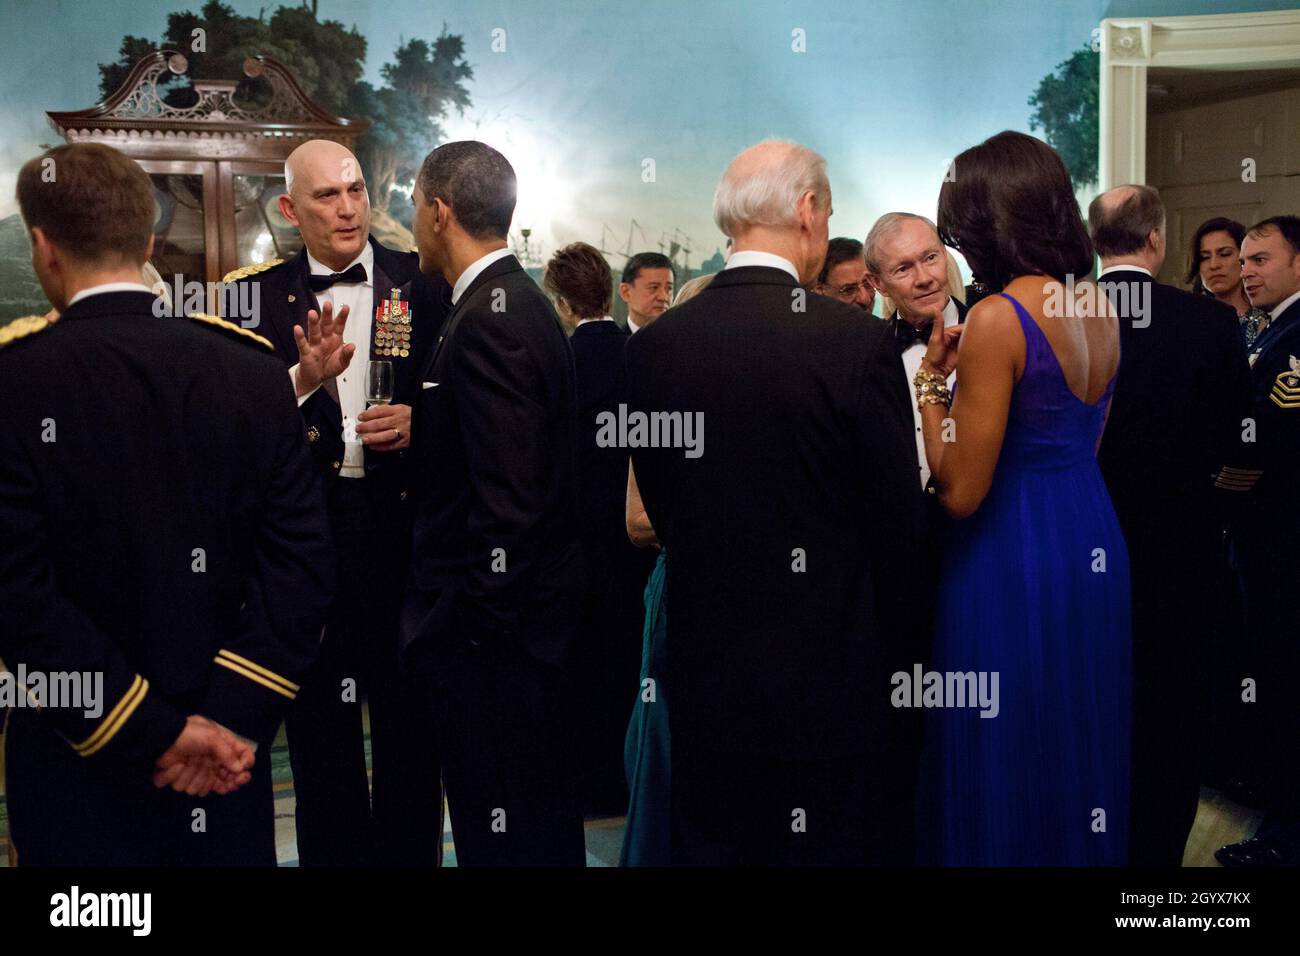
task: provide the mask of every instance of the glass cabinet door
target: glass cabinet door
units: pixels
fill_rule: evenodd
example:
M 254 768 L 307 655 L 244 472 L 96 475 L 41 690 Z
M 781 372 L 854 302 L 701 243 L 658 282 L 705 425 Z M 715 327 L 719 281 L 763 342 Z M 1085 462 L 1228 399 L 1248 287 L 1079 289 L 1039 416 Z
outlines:
M 179 275 L 183 282 L 212 280 L 219 265 L 216 240 L 218 233 L 215 186 L 215 165 L 210 163 L 181 161 L 140 161 L 153 183 L 155 208 L 153 263 L 169 286 Z
M 223 202 L 222 265 L 225 270 L 291 257 L 298 252 L 302 244 L 298 230 L 285 219 L 279 210 L 279 197 L 286 191 L 282 166 L 265 163 L 243 162 L 222 162 L 220 166 L 220 181 L 229 200 Z

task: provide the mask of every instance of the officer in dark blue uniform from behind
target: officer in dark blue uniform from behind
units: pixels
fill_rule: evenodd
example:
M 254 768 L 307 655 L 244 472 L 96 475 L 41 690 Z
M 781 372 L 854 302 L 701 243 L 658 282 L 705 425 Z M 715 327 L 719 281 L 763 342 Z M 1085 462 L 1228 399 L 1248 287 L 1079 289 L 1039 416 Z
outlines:
M 397 621 L 410 553 L 416 491 L 410 480 L 411 409 L 418 404 L 421 369 L 449 307 L 450 289 L 440 276 L 420 274 L 417 254 L 389 249 L 369 235 L 370 210 L 365 181 L 356 157 L 339 143 L 317 139 L 297 147 L 285 164 L 288 193 L 280 198 L 281 211 L 301 232 L 304 248 L 289 260 L 238 269 L 225 281 L 258 285 L 261 312 L 256 331 L 272 340 L 294 383 L 334 539 L 333 561 L 339 584 L 316 665 L 285 721 L 296 796 L 297 845 L 300 865 L 435 865 L 443 842 L 439 766 L 428 704 L 398 669 Z M 392 396 L 371 406 L 366 390 L 369 361 L 388 361 L 393 369 Z M 373 781 L 368 783 L 360 703 L 368 701 Z M 229 301 L 251 301 L 242 291 Z
M 59 319 L 22 318 L 0 329 L 0 648 L 6 666 L 28 675 L 28 698 L 40 695 L 33 675 L 81 674 L 95 699 L 39 699 L 10 711 L 5 764 L 11 838 L 21 865 L 274 865 L 276 861 L 268 747 L 315 653 L 332 585 L 327 527 L 293 393 L 268 341 L 216 318 L 161 315 L 140 271 L 152 247 L 153 195 L 150 179 L 133 161 L 103 145 L 60 146 L 23 166 L 17 182 L 17 201 L 32 239 L 34 267 Z
M 1264 220 L 1250 228 L 1242 245 L 1243 283 L 1252 304 L 1270 313 L 1270 323 L 1257 339 L 1250 354 L 1252 399 L 1243 435 L 1241 457 L 1222 468 L 1215 484 L 1229 501 L 1233 547 L 1246 605 L 1246 630 L 1254 645 L 1255 667 L 1241 677 L 1254 680 L 1263 753 L 1269 756 L 1261 776 L 1266 780 L 1267 817 L 1254 838 L 1218 850 L 1215 858 L 1229 867 L 1300 866 L 1300 664 L 1300 217 L 1286 215 Z

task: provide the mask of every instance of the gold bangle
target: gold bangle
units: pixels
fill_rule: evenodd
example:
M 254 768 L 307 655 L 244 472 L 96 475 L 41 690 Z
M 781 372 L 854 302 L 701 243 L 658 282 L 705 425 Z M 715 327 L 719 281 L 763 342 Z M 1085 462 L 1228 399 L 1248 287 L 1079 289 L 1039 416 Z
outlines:
M 928 371 L 919 367 L 913 381 L 918 409 L 933 404 L 950 406 L 951 399 L 945 376 L 938 373 Z

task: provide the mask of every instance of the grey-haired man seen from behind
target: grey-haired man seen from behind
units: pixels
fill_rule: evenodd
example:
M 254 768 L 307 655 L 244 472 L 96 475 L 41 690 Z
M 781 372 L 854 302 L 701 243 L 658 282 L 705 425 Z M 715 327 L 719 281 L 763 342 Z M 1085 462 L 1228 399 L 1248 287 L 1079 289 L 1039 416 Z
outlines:
M 729 166 L 715 194 L 714 215 L 720 229 L 735 240 L 731 257 L 704 294 L 672 309 L 628 342 L 630 405 L 635 412 L 701 415 L 709 438 L 698 458 L 671 447 L 632 447 L 633 463 L 647 513 L 668 554 L 667 619 L 671 622 L 665 690 L 672 699 L 671 860 L 674 865 L 851 864 L 882 862 L 888 801 L 883 793 L 895 714 L 890 707 L 890 674 L 899 667 L 899 593 L 885 572 L 913 548 L 919 509 L 911 403 L 901 361 L 885 323 L 863 322 L 861 309 L 800 288 L 816 279 L 827 249 L 831 194 L 821 156 L 794 143 L 769 141 L 746 150 Z

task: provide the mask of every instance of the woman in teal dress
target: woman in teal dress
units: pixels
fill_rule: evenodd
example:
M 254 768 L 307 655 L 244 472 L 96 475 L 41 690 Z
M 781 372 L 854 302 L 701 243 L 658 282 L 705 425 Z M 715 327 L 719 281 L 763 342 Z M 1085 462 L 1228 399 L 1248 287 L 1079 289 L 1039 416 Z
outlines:
M 670 743 L 668 705 L 662 678 L 666 667 L 667 618 L 665 608 L 665 594 L 668 583 L 666 557 L 644 509 L 633 469 L 630 464 L 625 515 L 629 537 L 636 546 L 661 549 L 643 595 L 646 611 L 643 633 L 643 649 L 639 688 L 625 742 L 625 764 L 630 796 L 620 866 L 665 866 L 670 864 Z M 678 292 L 672 305 L 678 305 L 704 290 L 715 274 L 706 274 L 687 281 Z
M 630 798 L 620 862 L 620 866 L 665 866 L 669 864 L 670 751 L 667 701 L 661 679 L 666 661 L 666 619 L 664 596 L 666 581 L 666 552 L 661 550 L 644 592 L 645 616 L 641 670 L 636 700 L 625 743 L 625 762 Z M 637 546 L 658 548 L 659 544 L 643 508 L 633 472 L 629 467 L 627 502 L 627 522 L 629 535 Z

